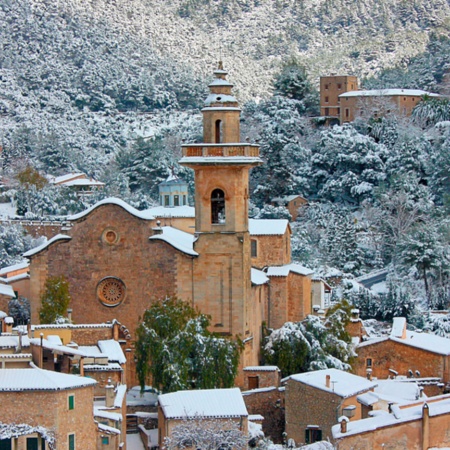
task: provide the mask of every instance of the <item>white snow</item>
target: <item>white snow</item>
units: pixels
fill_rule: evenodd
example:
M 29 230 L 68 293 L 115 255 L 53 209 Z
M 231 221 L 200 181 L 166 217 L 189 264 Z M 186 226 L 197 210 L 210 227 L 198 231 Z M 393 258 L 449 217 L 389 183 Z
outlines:
M 346 398 L 372 389 L 378 386 L 376 382 L 367 380 L 366 378 L 336 369 L 325 369 L 323 370 L 315 371 L 292 375 L 289 378 L 294 381 L 301 382 L 308 385 L 325 391 L 332 392 L 342 397 Z M 330 375 L 330 387 L 326 387 L 326 376 Z
M 260 372 L 269 371 L 275 371 L 279 372 L 280 370 L 277 366 L 273 366 L 267 365 L 269 366 L 248 366 L 244 368 L 244 371 L 262 371 Z
M 269 279 L 266 274 L 262 271 L 257 269 L 251 268 L 251 280 L 252 284 L 257 285 L 261 285 L 269 282 Z
M 19 344 L 19 336 L 17 335 L 7 334 L 3 333 L 0 337 L 0 348 L 3 349 L 17 348 Z M 27 335 L 22 335 L 21 340 L 22 338 L 21 344 L 22 348 L 25 347 L 30 347 L 30 341 Z
M 15 298 L 16 296 L 14 292 L 14 289 L 9 285 L 4 284 L 0 283 L 0 295 L 4 295 L 10 297 Z
M 406 330 L 406 318 L 400 317 L 394 317 L 393 319 L 393 323 L 390 337 L 395 338 L 402 338 L 403 334 Z
M 113 339 L 108 340 L 99 340 L 98 345 L 102 353 L 108 355 L 109 361 L 113 361 L 117 362 L 121 364 L 126 364 L 126 359 L 119 342 Z
M 265 235 L 284 235 L 286 232 L 290 222 L 286 219 L 249 219 L 249 231 L 250 235 L 254 236 Z
M 248 414 L 241 392 L 238 388 L 233 388 L 229 389 L 210 389 L 204 390 L 182 391 L 160 395 L 158 399 L 161 408 L 166 418 L 190 418 L 198 416 L 208 418 L 224 418 L 248 416 Z
M 295 263 L 286 265 L 282 266 L 272 266 L 267 269 L 267 274 L 270 278 L 270 276 L 279 276 L 284 277 L 288 276 L 291 271 L 300 275 L 307 276 L 313 275 L 313 271 L 305 267 Z
M 204 101 L 205 106 L 208 106 L 212 104 L 221 103 L 237 103 L 237 99 L 234 96 L 220 93 L 215 93 L 207 95 L 209 96 Z
M 71 389 L 95 385 L 97 382 L 93 379 L 36 368 L 29 368 L 25 369 L 10 369 L 0 370 L 0 391 L 15 391 L 38 390 L 58 390 Z
M 13 203 L 0 203 L 0 219 L 7 219 L 14 218 L 16 215 L 16 207 L 11 204 Z
M 132 450 L 145 450 L 144 444 L 143 444 L 139 433 L 135 434 L 126 434 L 126 437 L 127 449 Z
M 70 236 L 62 234 L 58 234 L 43 244 L 28 251 L 23 254 L 23 256 L 28 257 L 30 257 L 38 253 L 47 248 L 54 243 L 58 241 L 65 240 L 67 241 L 72 239 Z
M 27 269 L 29 266 L 29 262 L 26 260 L 25 260 L 20 263 L 15 264 L 10 266 L 4 267 L 1 269 L 0 270 L 0 276 L 3 276 L 8 274 L 8 273 L 20 270 Z
M 237 164 L 235 165 L 243 164 L 247 165 L 248 164 L 257 165 L 262 164 L 262 160 L 258 157 L 254 157 L 238 156 L 234 157 L 230 156 L 204 156 L 199 157 L 184 157 L 180 159 L 179 164 L 216 164 L 218 165 L 223 164 L 227 165 L 232 164 Z
M 185 205 L 183 206 L 171 207 L 167 207 L 161 206 L 150 208 L 144 211 L 150 216 L 152 216 L 155 218 L 195 218 L 195 208 L 190 206 Z
M 346 97 L 379 96 L 402 96 L 421 97 L 426 95 L 432 97 L 439 97 L 439 94 L 437 94 L 421 90 L 413 89 L 377 89 L 371 90 L 350 91 L 339 95 L 339 98 Z
M 192 256 L 198 256 L 197 252 L 193 250 L 193 244 L 195 239 L 194 235 L 182 231 L 172 227 L 162 227 L 162 234 L 156 234 L 148 238 L 151 240 L 161 240 L 168 243 L 175 248 L 183 252 Z
M 124 419 L 123 418 L 122 414 L 114 412 L 111 412 L 94 406 L 94 416 L 103 418 L 115 421 L 120 422 Z
M 61 345 L 57 343 L 53 343 L 47 339 L 42 339 L 42 344 L 43 348 L 56 352 L 63 354 L 85 357 L 83 356 L 87 356 L 81 351 L 72 347 Z M 37 346 L 41 345 L 41 338 L 33 338 L 29 340 L 31 344 Z

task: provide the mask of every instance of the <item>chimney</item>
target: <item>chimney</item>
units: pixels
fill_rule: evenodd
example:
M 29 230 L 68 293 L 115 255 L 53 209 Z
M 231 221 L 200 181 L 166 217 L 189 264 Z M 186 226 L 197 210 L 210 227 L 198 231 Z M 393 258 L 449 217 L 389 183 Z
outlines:
M 119 324 L 115 319 L 113 322 L 113 339 L 116 341 L 120 340 L 119 339 Z
M 5 317 L 4 321 L 5 329 L 5 333 L 12 333 L 13 323 L 14 325 L 14 319 L 11 317 Z
M 18 343 L 17 352 L 18 354 L 22 353 L 22 330 L 19 329 L 18 332 Z
M 114 393 L 114 385 L 111 384 L 111 379 L 108 379 L 108 383 L 105 387 L 106 397 L 105 399 L 106 407 L 110 408 L 114 407 L 115 394 Z
M 31 321 L 32 320 L 28 319 L 27 324 L 27 334 L 29 338 L 33 337 L 31 335 Z
M 68 308 L 70 309 L 67 309 L 67 314 L 68 322 L 71 323 L 72 323 L 72 312 L 73 312 L 72 308 Z
M 330 375 L 326 375 L 326 387 L 329 388 L 331 387 L 331 377 Z
M 40 333 L 40 344 L 39 361 L 39 367 L 42 368 L 43 368 L 43 342 L 44 334 L 42 333 Z
M 340 426 L 340 431 L 342 434 L 347 433 L 347 423 L 349 420 L 347 417 L 343 416 L 339 418 Z
M 162 232 L 161 223 L 159 219 L 156 223 L 156 227 L 153 227 L 152 229 L 154 233 L 154 235 L 161 234 L 162 234 L 163 230 Z

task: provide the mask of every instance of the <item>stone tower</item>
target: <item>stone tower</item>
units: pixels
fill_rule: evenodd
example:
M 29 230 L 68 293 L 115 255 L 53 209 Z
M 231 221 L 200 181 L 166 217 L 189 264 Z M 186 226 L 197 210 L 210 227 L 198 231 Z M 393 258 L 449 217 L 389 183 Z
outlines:
M 195 226 L 197 239 L 194 245 L 199 257 L 194 260 L 192 302 L 203 312 L 211 316 L 212 331 L 226 335 L 238 335 L 243 339 L 254 335 L 254 328 L 262 326 L 252 319 L 250 242 L 248 223 L 248 206 L 249 172 L 251 168 L 262 163 L 259 154 L 259 146 L 240 142 L 240 109 L 237 101 L 231 94 L 232 84 L 226 80 L 227 73 L 219 62 L 219 67 L 214 73 L 215 78 L 209 86 L 210 92 L 203 107 L 204 142 L 199 144 L 189 144 L 182 147 L 183 156 L 179 163 L 193 169 L 195 173 L 195 198 L 196 220 Z M 258 363 L 247 349 L 244 353 L 244 364 Z

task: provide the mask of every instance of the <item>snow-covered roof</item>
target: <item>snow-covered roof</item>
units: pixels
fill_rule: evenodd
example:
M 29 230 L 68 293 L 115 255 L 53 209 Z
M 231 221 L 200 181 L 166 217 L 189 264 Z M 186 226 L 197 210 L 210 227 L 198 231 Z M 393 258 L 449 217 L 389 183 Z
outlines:
M 253 268 L 251 268 L 251 281 L 253 285 L 261 285 L 269 282 L 269 278 L 267 276 L 263 271 Z
M 75 221 L 85 217 L 93 211 L 99 207 L 105 205 L 116 205 L 121 207 L 132 215 L 140 219 L 147 220 L 152 220 L 155 218 L 146 211 L 140 211 L 131 206 L 124 201 L 120 199 L 116 198 L 108 198 L 100 201 L 84 211 L 74 215 L 68 217 L 68 220 Z
M 299 198 L 305 198 L 300 195 L 296 194 L 291 194 L 293 195 L 289 195 L 281 197 L 276 197 L 271 200 L 273 202 L 289 202 L 293 200 Z
M 83 352 L 79 350 L 72 347 L 67 346 L 52 342 L 47 339 L 42 339 L 42 347 L 48 350 L 65 354 L 76 356 L 83 356 L 81 357 L 87 356 Z M 29 342 L 33 345 L 40 346 L 41 344 L 41 338 L 32 338 Z
M 116 387 L 116 395 L 114 401 L 114 407 L 117 408 L 121 408 L 125 397 L 126 396 L 127 386 L 126 384 L 121 384 Z
M 100 431 L 112 434 L 116 434 L 117 435 L 121 434 L 121 431 L 118 429 L 101 423 L 97 423 L 97 426 Z
M 178 250 L 184 253 L 188 254 L 192 256 L 198 256 L 197 252 L 193 250 L 193 245 L 195 237 L 191 234 L 177 229 L 172 227 L 161 227 L 162 233 L 160 234 L 155 234 L 148 239 L 153 240 L 161 240 L 169 244 Z
M 233 96 L 228 94 L 218 93 L 212 93 L 207 96 L 207 97 L 204 102 L 204 106 L 209 106 L 213 104 L 233 103 L 237 103 L 237 99 Z
M 23 256 L 28 257 L 30 257 L 38 253 L 47 248 L 54 243 L 58 241 L 67 241 L 72 239 L 70 236 L 62 234 L 58 234 L 43 244 L 28 251 L 23 254 Z
M 163 206 L 159 206 L 148 209 L 144 211 L 154 218 L 195 218 L 195 208 L 190 206 L 185 205 L 183 206 L 167 207 Z
M 316 371 L 293 375 L 292 374 L 289 378 L 294 381 L 301 382 L 308 385 L 331 393 L 332 392 L 342 397 L 346 398 L 367 391 L 376 387 L 377 383 L 356 375 L 336 369 L 325 369 Z M 330 387 L 326 387 L 326 378 L 328 374 L 330 377 Z
M 54 184 L 58 184 L 66 182 L 75 178 L 87 178 L 86 174 L 82 173 L 83 172 L 79 172 L 77 173 L 70 173 L 60 176 L 55 177 L 53 176 L 48 176 L 49 181 Z
M 0 348 L 4 349 L 11 348 L 16 348 L 19 344 L 19 336 L 17 335 L 7 334 L 4 334 L 0 335 Z M 30 340 L 27 335 L 22 335 L 21 339 L 21 344 L 22 348 L 25 347 L 30 347 Z
M 22 273 L 17 275 L 8 277 L 0 277 L 0 279 L 1 283 L 8 284 L 10 284 L 23 279 L 29 279 L 30 277 L 29 273 Z
M 296 273 L 300 275 L 306 276 L 310 276 L 315 272 L 305 267 L 295 263 L 281 266 L 274 266 L 268 267 L 267 272 L 267 276 L 277 276 L 284 277 L 288 276 L 290 272 Z
M 227 80 L 222 79 L 220 78 L 216 78 L 207 86 L 209 87 L 220 86 L 224 86 L 233 87 L 234 85 Z
M 92 358 L 108 358 L 108 355 L 101 352 L 98 346 L 92 345 L 94 346 L 78 346 L 78 350 L 83 353 L 85 357 Z
M 244 371 L 259 371 L 263 372 L 268 371 L 275 371 L 279 372 L 281 370 L 277 367 L 279 366 L 248 366 L 244 368 Z
M 32 330 L 53 329 L 73 329 L 94 328 L 112 328 L 114 323 L 109 323 L 87 324 L 73 324 L 65 323 L 63 324 L 54 324 L 36 325 L 32 325 Z
M 124 370 L 123 369 L 119 363 L 110 363 L 106 364 L 84 364 L 83 367 L 85 371 L 91 371 L 106 372 L 110 371 L 115 372 L 121 372 Z
M 179 164 L 216 164 L 218 165 L 223 164 L 227 165 L 236 164 L 236 165 L 243 164 L 252 164 L 257 165 L 262 164 L 263 161 L 258 157 L 244 156 L 201 156 L 189 157 L 185 156 L 180 159 Z
M 350 91 L 339 95 L 340 99 L 342 97 L 378 96 L 406 96 L 421 97 L 426 95 L 432 97 L 439 97 L 439 94 L 437 94 L 421 90 L 413 89 L 376 89 L 372 90 L 368 90 Z
M 76 180 L 72 180 L 62 183 L 65 186 L 71 187 L 72 186 L 103 186 L 106 184 L 105 183 L 91 179 L 74 179 Z
M 254 236 L 265 235 L 284 235 L 286 232 L 290 222 L 286 219 L 249 219 L 249 231 L 250 235 Z
M 115 412 L 113 412 L 94 406 L 94 417 L 98 417 L 110 420 L 121 422 L 123 418 L 122 414 Z
M 0 283 L 0 295 L 4 295 L 10 297 L 15 298 L 16 296 L 14 292 L 14 289 L 9 285 L 4 284 Z
M 393 319 L 393 323 L 390 336 L 393 337 L 402 338 L 403 334 L 406 329 L 406 318 L 402 317 L 394 317 Z
M 356 349 L 358 348 L 376 344 L 389 340 L 423 350 L 442 355 L 450 355 L 450 339 L 423 332 L 422 333 L 406 330 L 406 338 L 398 337 L 396 336 L 401 335 L 401 330 L 402 322 L 400 321 L 394 322 L 395 326 L 389 337 L 370 339 L 359 344 Z
M 115 361 L 121 364 L 126 364 L 126 359 L 119 342 L 113 339 L 108 340 L 102 340 L 98 341 L 98 345 L 102 353 L 108 355 L 109 361 Z
M 0 391 L 18 391 L 41 390 L 53 390 L 57 391 L 61 390 L 79 388 L 94 385 L 98 383 L 93 379 L 36 368 L 29 368 L 25 369 L 10 369 L 0 370 Z
M 424 404 L 428 404 L 430 417 L 446 414 L 450 414 L 450 397 L 448 394 L 442 396 L 434 397 L 414 402 L 396 405 L 392 406 L 392 414 L 387 413 L 364 419 L 347 422 L 347 433 L 341 433 L 340 425 L 338 424 L 332 427 L 333 438 L 337 439 L 352 435 L 373 431 L 381 428 L 393 426 L 412 421 L 421 419 Z
M 21 262 L 10 266 L 4 267 L 0 269 L 0 276 L 2 276 L 8 274 L 8 273 L 24 269 L 27 269 L 29 266 L 29 262 L 26 260 L 25 260 Z
M 201 390 L 181 391 L 160 395 L 158 400 L 165 417 L 173 419 L 194 417 L 198 416 L 212 418 L 224 418 L 248 416 L 248 414 L 241 392 L 238 388 L 233 388 L 229 389 L 215 389 Z

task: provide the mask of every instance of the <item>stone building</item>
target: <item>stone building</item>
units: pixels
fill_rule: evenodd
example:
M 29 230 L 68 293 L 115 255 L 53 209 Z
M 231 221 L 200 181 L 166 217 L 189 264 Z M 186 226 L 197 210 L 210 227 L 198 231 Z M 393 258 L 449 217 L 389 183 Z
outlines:
M 56 448 L 64 448 L 70 450 L 81 449 L 96 449 L 97 428 L 93 419 L 93 390 L 96 382 L 91 379 L 34 368 L 25 369 L 8 369 L 0 370 L 0 411 L 2 436 L 11 436 L 1 440 L 2 449 L 35 449 L 42 450 L 53 448 L 49 446 L 50 442 L 56 443 Z
M 356 91 L 358 88 L 358 80 L 356 76 L 336 75 L 326 76 L 320 77 L 320 116 L 327 118 L 328 123 L 332 124 L 339 123 L 341 115 L 340 95 L 350 91 Z
M 331 439 L 332 435 L 331 430 L 333 425 L 337 423 L 339 417 L 344 415 L 354 421 L 362 418 L 361 404 L 357 400 L 357 396 L 370 391 L 376 387 L 376 383 L 355 375 L 335 369 L 326 369 L 317 371 L 293 375 L 288 378 L 285 395 L 286 432 L 288 438 L 292 438 L 297 444 L 304 443 L 309 444 L 317 441 Z
M 30 295 L 32 322 L 37 322 L 40 299 L 46 279 L 51 276 L 64 275 L 69 282 L 73 320 L 77 323 L 98 323 L 116 320 L 125 325 L 131 337 L 125 348 L 132 353 L 134 333 L 145 310 L 156 300 L 173 295 L 189 302 L 211 317 L 211 330 L 225 336 L 241 336 L 245 345 L 240 366 L 258 365 L 263 320 L 269 327 L 278 327 L 287 321 L 299 321 L 311 312 L 311 271 L 291 262 L 290 229 L 287 220 L 248 220 L 249 170 L 262 163 L 257 145 L 240 142 L 240 107 L 231 92 L 232 84 L 226 80 L 226 73 L 221 66 L 214 73 L 215 77 L 202 110 L 204 129 L 203 143 L 183 145 L 180 164 L 193 169 L 195 176 L 195 218 L 192 208 L 183 204 L 183 186 L 169 183 L 165 187 L 170 207 L 138 211 L 119 199 L 106 199 L 83 212 L 69 218 L 67 227 L 45 244 L 24 254 L 30 261 Z M 137 384 L 132 365 L 128 364 L 128 385 Z M 237 383 L 243 384 L 242 370 Z M 180 206 L 175 206 L 177 194 Z
M 382 379 L 390 377 L 400 375 L 412 378 L 439 377 L 443 383 L 450 383 L 450 339 L 426 333 L 419 333 L 406 330 L 406 318 L 394 318 L 391 334 L 387 337 L 368 340 L 360 343 L 355 350 L 358 356 L 353 367 L 355 372 L 361 376 L 370 376 Z

